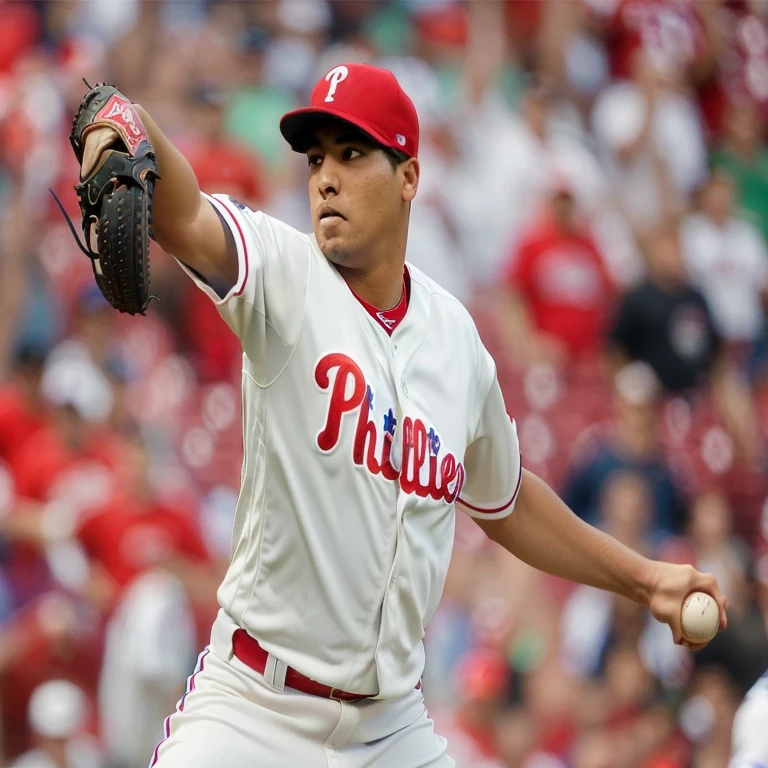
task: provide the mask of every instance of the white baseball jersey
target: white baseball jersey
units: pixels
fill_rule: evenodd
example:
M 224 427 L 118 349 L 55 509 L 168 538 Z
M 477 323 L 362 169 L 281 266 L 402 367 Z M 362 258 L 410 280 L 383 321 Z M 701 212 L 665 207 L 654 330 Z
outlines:
M 768 768 L 768 730 L 765 726 L 768 722 L 768 671 L 753 687 L 748 693 L 738 710 L 734 720 L 732 739 L 732 754 L 729 768 Z
M 319 249 L 314 238 L 220 194 L 209 199 L 234 235 L 239 259 L 239 281 L 222 299 L 195 273 L 185 270 L 213 301 L 244 347 L 242 382 L 244 456 L 230 567 L 218 595 L 222 610 L 276 658 L 314 680 L 339 689 L 388 699 L 402 696 L 417 685 L 424 668 L 423 634 L 441 596 L 453 544 L 455 504 L 472 516 L 492 520 L 511 514 L 523 477 L 516 430 L 506 411 L 493 364 L 465 307 L 415 268 L 409 267 L 411 285 L 408 311 L 391 336 L 372 318 Z

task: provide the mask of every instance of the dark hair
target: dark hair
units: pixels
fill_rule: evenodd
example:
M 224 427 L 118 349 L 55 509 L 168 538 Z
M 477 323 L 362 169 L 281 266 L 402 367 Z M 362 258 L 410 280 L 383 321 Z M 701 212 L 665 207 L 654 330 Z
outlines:
M 390 162 L 393 171 L 395 171 L 399 165 L 410 159 L 410 155 L 400 150 L 382 145 L 381 144 L 381 149 L 387 157 Z

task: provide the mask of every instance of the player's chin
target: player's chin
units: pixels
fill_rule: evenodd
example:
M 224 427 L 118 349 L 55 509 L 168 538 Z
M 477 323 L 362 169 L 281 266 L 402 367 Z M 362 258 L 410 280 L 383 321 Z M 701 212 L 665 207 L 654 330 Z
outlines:
M 328 260 L 335 264 L 342 266 L 348 265 L 352 259 L 352 252 L 346 245 L 343 238 L 335 237 L 330 238 L 326 237 L 320 237 L 319 234 L 316 238 L 321 251 Z

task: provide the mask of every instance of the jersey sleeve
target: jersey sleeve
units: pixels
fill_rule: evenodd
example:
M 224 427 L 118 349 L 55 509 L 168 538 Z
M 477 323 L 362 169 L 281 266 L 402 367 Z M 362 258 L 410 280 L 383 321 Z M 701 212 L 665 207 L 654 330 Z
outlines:
M 303 305 L 308 284 L 311 246 L 306 236 L 260 211 L 253 211 L 226 195 L 203 195 L 205 199 L 214 207 L 224 225 L 230 230 L 236 246 L 239 266 L 237 282 L 226 292 L 217 292 L 216 287 L 183 262 L 183 254 L 175 254 L 176 260 L 193 281 L 215 304 L 221 316 L 240 340 L 248 356 L 265 354 L 270 336 L 277 336 L 278 346 L 291 347 L 297 339 L 303 313 Z
M 483 402 L 475 435 L 465 454 L 465 481 L 457 503 L 471 517 L 488 520 L 504 518 L 512 512 L 520 490 L 522 479 L 522 466 L 516 424 L 507 414 L 502 393 L 497 379 L 495 366 L 489 354 L 483 349 L 486 374 L 483 378 L 491 383 L 478 386 L 479 391 L 487 392 Z

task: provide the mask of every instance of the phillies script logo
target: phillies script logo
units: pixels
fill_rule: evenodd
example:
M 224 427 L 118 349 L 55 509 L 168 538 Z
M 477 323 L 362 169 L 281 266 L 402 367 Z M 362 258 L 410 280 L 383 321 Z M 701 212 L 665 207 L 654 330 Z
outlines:
M 373 391 L 367 384 L 361 369 L 352 359 L 342 353 L 331 353 L 321 359 L 315 368 L 315 381 L 320 388 L 331 392 L 325 425 L 317 437 L 317 443 L 322 452 L 330 452 L 338 444 L 342 421 L 346 414 L 356 415 L 357 420 L 352 452 L 353 463 L 359 466 L 365 465 L 372 474 L 380 474 L 389 480 L 399 479 L 400 486 L 405 492 L 444 501 L 451 504 L 459 497 L 465 476 L 464 466 L 450 453 L 446 453 L 439 459 L 440 439 L 433 429 L 428 430 L 422 421 L 406 416 L 399 427 L 402 431 L 402 460 L 400 472 L 390 463 L 390 454 L 397 422 L 390 408 L 383 420 L 384 437 L 380 454 L 376 456 L 378 432 L 376 424 L 370 417 L 373 409 Z M 428 465 L 428 481 L 422 483 L 422 469 Z
M 108 101 L 95 117 L 94 122 L 104 120 L 112 124 L 119 129 L 122 137 L 133 154 L 135 153 L 140 143 L 148 137 L 146 130 L 132 104 L 125 99 L 115 94 Z

